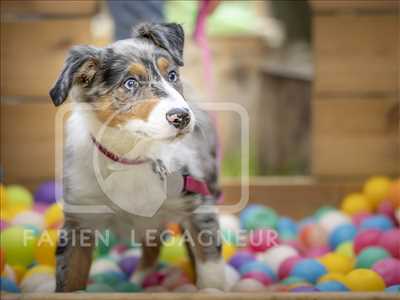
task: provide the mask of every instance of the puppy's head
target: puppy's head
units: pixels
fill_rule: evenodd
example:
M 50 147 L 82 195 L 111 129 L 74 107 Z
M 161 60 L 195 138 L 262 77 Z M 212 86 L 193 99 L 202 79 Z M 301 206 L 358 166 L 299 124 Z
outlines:
M 105 48 L 99 48 L 87 46 L 79 46 L 72 48 L 59 77 L 49 94 L 56 106 L 60 105 L 70 96 L 76 101 L 85 102 L 93 106 L 96 118 L 107 126 L 126 130 L 135 135 L 156 139 L 171 139 L 189 132 L 193 130 L 195 121 L 193 113 L 183 97 L 178 67 L 183 66 L 184 31 L 179 24 L 144 24 L 137 27 L 134 31 L 132 39 L 119 41 Z

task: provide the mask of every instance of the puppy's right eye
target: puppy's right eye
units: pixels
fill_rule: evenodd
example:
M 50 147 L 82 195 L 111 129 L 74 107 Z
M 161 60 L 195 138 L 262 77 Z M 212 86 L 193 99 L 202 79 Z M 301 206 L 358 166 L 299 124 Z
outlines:
M 129 90 L 131 91 L 135 89 L 139 86 L 139 82 L 133 78 L 128 78 L 124 83 L 124 87 Z

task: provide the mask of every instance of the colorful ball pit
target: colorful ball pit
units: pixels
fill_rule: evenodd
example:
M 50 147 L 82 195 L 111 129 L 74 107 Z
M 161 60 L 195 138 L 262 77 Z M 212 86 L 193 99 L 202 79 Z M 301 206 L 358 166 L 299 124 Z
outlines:
M 392 182 L 384 177 L 374 177 L 365 183 L 362 192 L 351 194 L 344 198 L 340 210 L 330 206 L 321 207 L 311 216 L 298 221 L 279 215 L 271 208 L 256 204 L 249 205 L 239 216 L 231 215 L 220 215 L 220 224 L 223 237 L 223 257 L 225 261 L 226 291 L 237 292 L 341 292 L 384 291 L 390 293 L 400 293 L 400 227 L 396 214 L 400 214 L 400 180 Z M 2 293 L 52 292 L 55 286 L 55 253 L 58 237 L 58 231 L 63 221 L 62 207 L 56 201 L 55 182 L 46 182 L 38 188 L 34 197 L 22 186 L 0 186 L 2 214 L 1 218 L 0 283 Z M 176 224 L 168 227 L 172 233 L 161 248 L 160 261 L 155 271 L 146 275 L 141 283 L 130 280 L 138 267 L 141 254 L 140 248 L 133 247 L 126 241 L 120 241 L 111 231 L 108 245 L 100 243 L 95 251 L 86 292 L 119 292 L 126 293 L 149 292 L 171 292 L 182 293 L 191 292 L 214 293 L 219 291 L 212 288 L 198 290 L 194 283 L 194 271 L 186 251 L 183 234 Z M 29 234 L 27 243 L 22 243 Z

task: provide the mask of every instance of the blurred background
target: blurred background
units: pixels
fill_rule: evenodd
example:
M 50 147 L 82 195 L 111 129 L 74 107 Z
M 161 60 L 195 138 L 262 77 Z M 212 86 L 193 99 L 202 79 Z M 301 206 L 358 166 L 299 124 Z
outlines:
M 233 102 L 245 107 L 250 117 L 250 152 L 251 196 L 262 197 L 268 192 L 270 196 L 280 202 L 282 190 L 291 191 L 287 197 L 292 199 L 311 184 L 319 186 L 315 191 L 303 194 L 311 200 L 338 202 L 340 195 L 373 174 L 395 176 L 400 174 L 399 81 L 399 1 L 385 0 L 247 1 L 215 1 L 206 22 L 210 62 L 204 60 L 206 47 L 192 38 L 201 5 L 200 1 L 150 1 L 145 5 L 156 5 L 150 16 L 139 12 L 145 3 L 136 0 L 132 23 L 147 19 L 182 23 L 186 33 L 184 78 L 199 96 L 200 101 Z M 37 0 L 13 1 L 1 0 L 1 166 L 5 183 L 18 183 L 34 189 L 39 183 L 54 177 L 54 116 L 56 111 L 47 95 L 59 72 L 69 48 L 77 44 L 106 45 L 130 30 L 124 32 L 128 1 L 41 1 Z M 241 162 L 238 116 L 233 113 L 218 113 L 218 126 L 223 152 L 222 173 L 228 198 L 235 198 Z

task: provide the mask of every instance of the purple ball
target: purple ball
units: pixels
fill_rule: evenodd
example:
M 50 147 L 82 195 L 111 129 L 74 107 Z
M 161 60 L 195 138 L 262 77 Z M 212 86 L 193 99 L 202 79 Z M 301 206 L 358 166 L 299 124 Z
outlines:
M 134 271 L 135 271 L 139 261 L 139 257 L 137 256 L 130 256 L 122 258 L 119 262 L 119 266 L 123 272 L 128 276 L 126 277 L 130 277 Z
M 249 252 L 241 251 L 242 252 L 238 252 L 233 256 L 231 257 L 228 263 L 237 270 L 239 270 L 241 266 L 248 262 L 253 261 L 255 260 L 255 256 Z
M 34 196 L 35 200 L 35 202 L 39 202 L 47 204 L 52 204 L 56 202 L 57 198 L 57 197 L 61 195 L 61 187 L 53 181 L 49 181 L 41 184 L 37 189 Z

